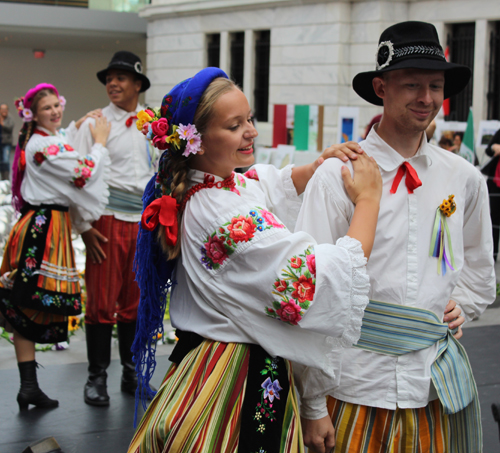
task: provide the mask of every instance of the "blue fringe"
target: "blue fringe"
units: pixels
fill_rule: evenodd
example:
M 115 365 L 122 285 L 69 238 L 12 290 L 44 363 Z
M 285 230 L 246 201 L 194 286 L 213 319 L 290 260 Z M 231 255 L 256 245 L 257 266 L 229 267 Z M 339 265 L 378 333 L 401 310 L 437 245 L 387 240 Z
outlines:
M 136 368 L 138 383 L 136 394 L 134 421 L 134 429 L 137 425 L 137 416 L 139 399 L 142 403 L 143 409 L 147 409 L 147 400 L 153 398 L 155 393 L 150 387 L 149 383 L 154 373 L 156 365 L 155 355 L 156 351 L 156 343 L 163 334 L 163 322 L 167 301 L 167 295 L 170 288 L 176 283 L 172 281 L 172 275 L 177 260 L 167 260 L 156 238 L 157 232 L 144 230 L 139 224 L 139 229 L 134 264 L 134 270 L 140 290 L 140 299 L 135 339 L 132 346 L 133 358 Z M 146 187 L 142 200 L 144 210 L 155 198 L 155 175 L 151 179 Z

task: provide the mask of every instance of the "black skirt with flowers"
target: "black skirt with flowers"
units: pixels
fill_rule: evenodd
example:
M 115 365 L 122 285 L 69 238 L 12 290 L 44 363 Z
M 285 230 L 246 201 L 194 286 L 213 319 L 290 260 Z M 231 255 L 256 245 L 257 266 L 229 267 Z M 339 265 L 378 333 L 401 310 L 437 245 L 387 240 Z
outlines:
M 29 340 L 39 343 L 54 343 L 66 340 L 68 331 L 68 316 L 81 314 L 81 299 L 79 277 L 75 264 L 74 253 L 71 242 L 71 224 L 67 207 L 51 205 L 33 206 L 28 205 L 23 210 L 22 215 L 11 232 L 4 254 L 0 272 L 0 311 L 16 331 Z

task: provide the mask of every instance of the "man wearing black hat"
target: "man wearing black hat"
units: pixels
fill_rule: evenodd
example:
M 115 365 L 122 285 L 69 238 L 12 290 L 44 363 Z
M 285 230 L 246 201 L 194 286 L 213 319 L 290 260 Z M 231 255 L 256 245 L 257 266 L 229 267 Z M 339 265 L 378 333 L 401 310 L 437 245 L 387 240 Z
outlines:
M 134 395 L 137 384 L 130 348 L 134 339 L 139 298 L 139 291 L 133 271 L 133 260 L 142 205 L 141 198 L 145 187 L 154 172 L 154 160 L 153 149 L 136 126 L 136 114 L 143 108 L 138 102 L 139 94 L 150 88 L 150 81 L 142 72 L 141 59 L 132 53 L 121 50 L 115 54 L 107 68 L 97 73 L 97 77 L 105 86 L 111 104 L 102 109 L 102 113 L 112 124 L 107 146 L 111 161 L 109 165 L 109 203 L 103 216 L 92 225 L 88 225 L 82 236 L 87 248 L 86 275 L 87 302 L 86 307 L 86 334 L 89 365 L 89 375 L 84 391 L 84 399 L 87 404 L 99 406 L 109 405 L 109 397 L 107 393 L 106 370 L 110 362 L 111 340 L 113 325 L 117 324 L 120 357 L 123 368 L 121 390 Z M 78 135 L 79 149 L 89 150 L 93 143 L 88 124 L 82 124 Z M 88 119 L 85 123 L 91 123 L 93 119 Z
M 421 22 L 405 22 L 390 27 L 382 33 L 377 51 L 376 70 L 359 74 L 353 80 L 353 88 L 364 100 L 384 108 L 382 118 L 360 145 L 378 163 L 384 182 L 375 242 L 367 268 L 371 283 L 370 302 L 366 300 L 361 331 L 353 332 L 345 342 L 358 344 L 345 350 L 340 373 L 334 381 L 311 369 L 299 370 L 304 436 L 306 444 L 318 452 L 328 452 L 336 442 L 335 452 L 429 452 L 482 453 L 482 437 L 477 391 L 465 351 L 449 331 L 481 314 L 495 298 L 495 275 L 493 267 L 488 198 L 485 182 L 478 170 L 460 157 L 427 143 L 425 131 L 441 107 L 443 100 L 460 92 L 469 82 L 470 70 L 466 67 L 449 63 L 445 60 L 434 26 Z M 319 243 L 333 243 L 347 232 L 354 208 L 342 186 L 341 161 L 330 158 L 318 169 L 307 188 L 297 227 L 312 234 Z M 361 303 L 353 286 L 353 310 L 345 316 L 353 319 Z M 455 337 L 461 337 L 460 327 Z

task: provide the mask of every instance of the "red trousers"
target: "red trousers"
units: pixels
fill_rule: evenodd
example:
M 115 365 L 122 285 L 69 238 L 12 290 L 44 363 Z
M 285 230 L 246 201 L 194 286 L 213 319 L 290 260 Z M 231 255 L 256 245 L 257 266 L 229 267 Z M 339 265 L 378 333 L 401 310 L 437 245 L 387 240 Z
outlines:
M 87 295 L 85 322 L 89 324 L 113 324 L 117 322 L 129 323 L 136 320 L 140 294 L 133 270 L 133 262 L 135 253 L 138 229 L 138 224 L 134 222 L 127 222 L 116 219 L 112 216 L 107 215 L 94 222 L 93 226 L 108 239 L 107 243 L 100 243 L 107 258 L 100 264 L 94 264 L 87 255 L 85 276 Z

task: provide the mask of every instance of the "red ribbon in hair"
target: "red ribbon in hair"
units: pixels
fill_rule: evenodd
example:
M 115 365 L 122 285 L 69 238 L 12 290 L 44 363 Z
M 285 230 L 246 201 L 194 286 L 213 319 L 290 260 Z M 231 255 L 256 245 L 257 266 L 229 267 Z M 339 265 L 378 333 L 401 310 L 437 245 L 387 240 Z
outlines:
M 405 183 L 408 191 L 408 193 L 412 194 L 414 190 L 422 185 L 421 181 L 418 177 L 418 175 L 416 171 L 408 162 L 404 162 L 399 168 L 391 188 L 390 193 L 395 194 L 401 181 L 404 174 L 406 173 Z
M 177 221 L 178 206 L 176 200 L 170 196 L 165 195 L 153 201 L 144 211 L 142 215 L 141 222 L 142 228 L 149 231 L 153 231 L 157 227 L 159 223 L 165 227 L 166 239 L 167 244 L 171 246 L 175 246 L 177 242 L 178 232 L 178 219 Z

